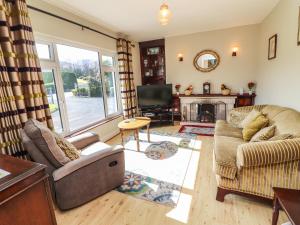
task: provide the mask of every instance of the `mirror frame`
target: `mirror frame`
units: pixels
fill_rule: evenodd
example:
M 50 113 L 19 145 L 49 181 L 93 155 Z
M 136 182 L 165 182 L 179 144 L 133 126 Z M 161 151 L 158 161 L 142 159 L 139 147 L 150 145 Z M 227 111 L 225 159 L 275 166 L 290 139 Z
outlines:
M 220 62 L 220 57 L 218 53 L 212 50 L 204 50 L 200 52 L 195 56 L 194 61 L 193 63 L 195 68 L 199 71 L 204 72 L 209 72 L 214 70 L 219 66 Z M 217 62 L 213 67 L 209 68 L 204 68 L 200 67 L 197 63 L 198 59 L 203 55 L 205 55 L 206 54 L 210 54 L 214 56 L 217 60 Z

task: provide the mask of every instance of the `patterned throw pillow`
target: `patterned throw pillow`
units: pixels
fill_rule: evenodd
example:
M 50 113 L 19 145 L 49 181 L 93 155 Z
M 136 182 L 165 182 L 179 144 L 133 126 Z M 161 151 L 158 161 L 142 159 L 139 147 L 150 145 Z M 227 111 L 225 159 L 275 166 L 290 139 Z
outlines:
M 54 134 L 56 142 L 60 149 L 64 152 L 65 156 L 71 160 L 74 160 L 79 158 L 80 157 L 80 153 L 74 145 L 69 142 L 69 141 L 57 134 Z
M 250 142 L 258 142 L 265 141 L 273 137 L 275 133 L 275 125 L 267 127 L 266 127 L 257 132 L 251 139 Z
M 259 115 L 258 117 L 249 123 L 244 127 L 242 132 L 244 141 L 250 141 L 253 136 L 260 130 L 268 125 L 269 121 L 264 115 Z
M 247 112 L 240 112 L 235 110 L 231 110 L 230 112 L 229 119 L 229 123 L 233 126 L 238 128 L 242 128 L 241 125 L 241 123 L 246 117 L 249 113 Z
M 295 138 L 294 135 L 290 134 L 280 134 L 282 135 L 277 135 L 269 139 L 268 141 L 275 141 L 282 140 L 291 139 Z
M 252 110 L 245 118 L 241 123 L 241 128 L 244 128 L 257 118 L 258 116 L 263 115 L 262 113 L 256 110 Z

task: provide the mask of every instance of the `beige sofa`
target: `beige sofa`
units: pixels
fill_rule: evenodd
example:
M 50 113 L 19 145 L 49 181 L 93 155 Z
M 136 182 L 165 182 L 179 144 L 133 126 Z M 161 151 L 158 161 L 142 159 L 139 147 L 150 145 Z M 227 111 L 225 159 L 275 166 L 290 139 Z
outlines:
M 224 121 L 217 121 L 215 129 L 214 144 L 214 157 L 213 167 L 216 174 L 218 189 L 216 199 L 223 202 L 225 195 L 231 193 L 263 199 L 273 199 L 273 194 L 272 187 L 280 187 L 296 189 L 300 189 L 300 118 L 300 113 L 292 109 L 270 105 L 259 105 L 232 109 L 241 112 L 249 112 L 253 109 L 257 109 L 266 115 L 270 121 L 269 125 L 276 125 L 275 135 L 290 134 L 295 138 L 275 141 L 251 142 L 244 142 L 242 138 L 242 129 L 234 127 L 230 122 Z

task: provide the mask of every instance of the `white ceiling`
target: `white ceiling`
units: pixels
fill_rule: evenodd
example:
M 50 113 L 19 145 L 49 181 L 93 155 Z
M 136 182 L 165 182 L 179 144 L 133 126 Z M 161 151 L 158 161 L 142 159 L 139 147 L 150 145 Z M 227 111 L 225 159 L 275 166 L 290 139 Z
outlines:
M 164 0 L 71 0 L 43 0 L 49 3 L 82 17 L 92 22 L 95 22 L 115 32 L 119 32 L 127 34 L 133 39 L 137 41 L 141 41 L 155 39 L 169 36 L 173 36 L 232 27 L 260 23 L 271 11 L 280 0 L 166 0 L 172 13 L 172 17 L 168 26 L 161 26 L 158 21 L 158 11 L 160 6 Z

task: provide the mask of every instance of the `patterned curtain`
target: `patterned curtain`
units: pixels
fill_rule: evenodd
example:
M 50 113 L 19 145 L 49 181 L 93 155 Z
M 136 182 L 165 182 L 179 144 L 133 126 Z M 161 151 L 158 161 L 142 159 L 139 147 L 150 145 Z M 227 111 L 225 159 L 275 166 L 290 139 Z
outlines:
M 125 118 L 131 118 L 135 116 L 137 111 L 136 106 L 136 97 L 134 81 L 133 75 L 132 64 L 131 43 L 131 42 L 124 39 L 118 39 L 117 42 L 118 59 L 119 69 L 121 88 L 121 96 L 123 109 L 123 113 Z
M 26 3 L 24 0 L 0 0 L 0 70 L 1 74 L 0 81 L 0 153 L 14 156 L 22 158 L 26 158 L 26 153 L 22 145 L 20 137 L 20 130 L 28 118 L 34 118 L 48 125 L 49 129 L 53 129 L 53 124 L 49 107 L 38 58 Z

